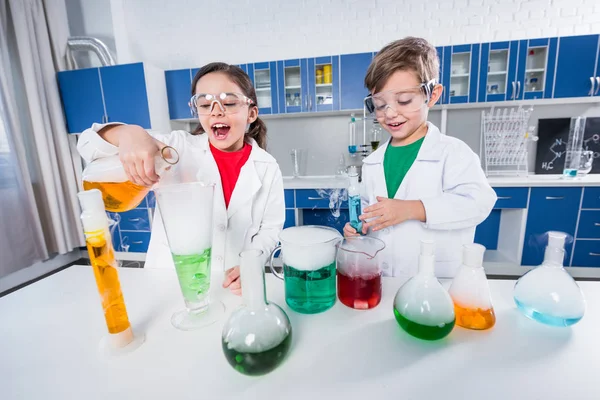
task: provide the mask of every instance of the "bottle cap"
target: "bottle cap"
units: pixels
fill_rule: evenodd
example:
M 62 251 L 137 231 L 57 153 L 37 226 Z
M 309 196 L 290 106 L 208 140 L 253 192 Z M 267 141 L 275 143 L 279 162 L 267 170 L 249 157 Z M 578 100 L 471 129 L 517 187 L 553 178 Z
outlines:
M 78 198 L 83 212 L 99 212 L 104 213 L 104 204 L 101 192 L 97 189 L 93 189 L 89 190 L 78 192 Z
M 463 245 L 463 263 L 465 266 L 477 268 L 482 267 L 484 255 L 486 249 L 483 245 L 472 243 L 474 244 L 467 244 Z
M 549 233 L 548 231 L 548 247 L 563 249 L 565 244 L 566 237 L 566 233 L 554 231 L 550 231 Z

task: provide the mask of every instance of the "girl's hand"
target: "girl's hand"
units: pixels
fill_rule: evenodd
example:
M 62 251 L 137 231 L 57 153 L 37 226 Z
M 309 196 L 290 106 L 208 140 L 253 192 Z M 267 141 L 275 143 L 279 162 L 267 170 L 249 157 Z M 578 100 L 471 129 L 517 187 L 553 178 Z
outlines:
M 391 226 L 396 225 L 408 220 L 418 220 L 425 223 L 425 210 L 421 200 L 400 200 L 381 197 L 377 197 L 377 203 L 364 209 L 364 213 L 359 217 L 363 222 L 363 230 L 370 228 L 374 231 L 378 231 Z
M 135 184 L 143 186 L 151 186 L 155 184 L 159 178 L 155 171 L 154 159 L 164 145 L 150 136 L 143 128 L 135 125 L 118 125 L 105 132 L 101 131 L 99 133 L 103 138 L 119 147 L 119 157 L 129 180 Z
M 230 269 L 225 272 L 225 278 L 223 284 L 223 288 L 229 288 L 233 294 L 240 296 L 242 293 L 240 274 L 240 266 L 235 267 Z

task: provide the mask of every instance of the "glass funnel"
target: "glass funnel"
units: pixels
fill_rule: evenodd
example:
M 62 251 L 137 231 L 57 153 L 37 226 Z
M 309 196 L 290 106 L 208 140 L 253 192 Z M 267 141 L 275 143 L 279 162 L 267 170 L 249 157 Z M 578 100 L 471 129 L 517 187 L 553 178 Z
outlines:
M 376 307 L 381 302 L 382 289 L 381 280 L 382 272 L 379 260 L 377 256 L 385 247 L 384 241 L 376 238 L 364 236 L 346 238 L 338 245 L 337 262 L 337 287 L 339 300 L 346 306 L 357 309 L 368 309 Z
M 486 248 L 479 244 L 467 244 L 463 246 L 463 258 L 462 265 L 454 279 L 450 288 L 449 293 L 453 301 L 456 318 L 456 324 L 467 329 L 481 330 L 490 328 L 494 325 L 496 320 L 495 313 L 493 308 L 489 286 L 483 265 L 483 259 Z
M 426 340 L 434 340 L 441 339 L 451 332 L 455 324 L 455 316 L 453 303 L 448 293 L 438 281 L 434 273 L 435 262 L 434 249 L 434 242 L 422 240 L 419 261 L 419 272 L 399 289 L 394 300 L 394 313 L 397 321 L 401 328 L 414 337 Z
M 538 267 L 524 274 L 516 283 L 514 289 L 514 300 L 519 310 L 529 318 L 547 325 L 563 327 L 573 325 L 583 318 L 586 306 L 583 294 L 575 281 L 563 267 L 565 255 L 564 247 L 567 234 L 560 232 L 548 232 L 548 244 L 546 249 L 543 263 Z
M 265 288 L 264 269 L 266 258 L 261 250 L 245 250 L 240 255 L 240 277 L 243 287 L 242 296 L 244 304 L 233 312 L 225 324 L 222 333 L 222 349 L 227 360 L 234 369 L 242 374 L 255 376 L 267 374 L 279 366 L 284 360 L 290 349 L 292 337 L 292 329 L 288 316 L 277 304 L 267 301 Z
M 183 330 L 193 330 L 209 325 L 217 321 L 224 314 L 224 305 L 220 302 L 210 301 L 211 255 L 213 218 L 212 220 L 214 184 L 206 184 L 199 182 L 193 182 L 161 186 L 155 190 L 158 205 L 163 221 L 166 234 L 186 308 L 174 314 L 170 322 L 177 328 Z

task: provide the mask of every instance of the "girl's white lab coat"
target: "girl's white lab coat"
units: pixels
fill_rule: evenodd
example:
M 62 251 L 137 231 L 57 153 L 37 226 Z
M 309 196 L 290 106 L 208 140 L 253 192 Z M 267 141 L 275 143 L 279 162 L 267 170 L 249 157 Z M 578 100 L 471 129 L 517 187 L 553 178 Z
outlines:
M 422 200 L 426 214 L 426 223 L 412 220 L 368 234 L 384 240 L 386 247 L 379 258 L 385 275 L 402 276 L 413 276 L 418 270 L 418 259 L 421 239 L 435 240 L 436 250 L 436 276 L 441 277 L 453 277 L 461 263 L 463 244 L 472 243 L 474 239 L 475 227 L 487 218 L 496 201 L 496 194 L 487 181 L 481 167 L 479 157 L 463 142 L 458 139 L 444 135 L 432 124 L 428 122 L 428 131 L 415 161 L 402 182 L 394 198 L 404 200 Z M 376 196 L 388 198 L 383 165 L 384 156 L 387 148 L 387 142 L 364 160 L 362 170 L 362 191 L 363 208 L 377 202 Z
M 239 254 L 243 249 L 252 248 L 262 250 L 266 259 L 276 245 L 285 220 L 284 190 L 281 172 L 275 159 L 251 139 L 252 150 L 248 160 L 242 168 L 230 200 L 229 207 L 225 206 L 220 176 L 217 166 L 209 147 L 207 134 L 193 135 L 184 131 L 174 131 L 169 135 L 163 135 L 150 132 L 156 139 L 174 148 L 179 152 L 180 160 L 161 180 L 161 184 L 192 181 L 202 181 L 208 183 L 215 183 L 215 193 L 213 211 L 213 236 L 211 264 L 214 270 L 222 271 L 239 265 Z M 151 238 L 146 259 L 146 267 L 174 267 L 158 206 L 153 219 Z M 97 132 L 107 125 L 96 124 L 82 133 L 78 142 L 78 151 L 87 163 L 99 158 L 118 154 L 118 148 L 102 139 Z

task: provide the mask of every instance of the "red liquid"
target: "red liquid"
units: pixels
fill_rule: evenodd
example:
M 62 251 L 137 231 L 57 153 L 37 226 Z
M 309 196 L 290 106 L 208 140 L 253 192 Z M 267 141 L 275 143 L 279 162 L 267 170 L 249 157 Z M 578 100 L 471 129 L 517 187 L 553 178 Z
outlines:
M 345 275 L 338 271 L 337 274 L 337 280 L 338 298 L 343 304 L 351 308 L 360 309 L 370 309 L 375 307 L 381 302 L 381 274 L 376 275 L 355 277 Z

